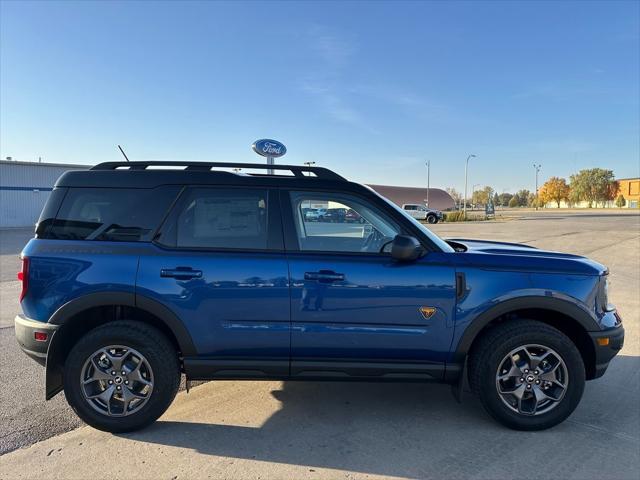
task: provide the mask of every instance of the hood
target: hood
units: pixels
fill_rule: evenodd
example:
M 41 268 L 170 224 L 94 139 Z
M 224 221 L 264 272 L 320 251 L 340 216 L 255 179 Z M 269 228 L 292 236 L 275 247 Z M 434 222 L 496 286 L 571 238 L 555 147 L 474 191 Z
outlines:
M 601 264 L 583 256 L 540 249 L 529 245 L 513 243 L 481 240 L 461 239 L 447 239 L 446 241 L 455 249 L 459 258 L 462 262 L 483 268 L 514 270 L 550 273 L 562 273 L 586 275 L 601 275 L 607 273 L 607 268 Z

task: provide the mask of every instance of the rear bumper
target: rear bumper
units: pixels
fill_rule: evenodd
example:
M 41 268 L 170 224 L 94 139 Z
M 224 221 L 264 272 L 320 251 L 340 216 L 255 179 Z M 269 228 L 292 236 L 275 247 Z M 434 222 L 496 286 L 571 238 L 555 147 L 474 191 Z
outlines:
M 618 326 L 598 332 L 588 332 L 593 343 L 595 352 L 595 370 L 593 378 L 598 378 L 602 376 L 608 367 L 611 359 L 623 348 L 625 331 L 621 323 Z
M 44 366 L 46 362 L 47 352 L 53 336 L 59 326 L 43 322 L 36 321 L 29 319 L 22 315 L 17 315 L 14 320 L 15 328 L 15 333 L 18 344 L 25 353 L 39 363 Z M 46 340 L 36 340 L 35 332 L 46 334 Z

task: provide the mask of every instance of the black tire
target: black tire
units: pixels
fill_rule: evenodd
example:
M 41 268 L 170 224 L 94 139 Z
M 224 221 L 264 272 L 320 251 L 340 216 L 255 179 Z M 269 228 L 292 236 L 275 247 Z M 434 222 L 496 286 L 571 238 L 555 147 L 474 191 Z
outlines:
M 68 402 L 77 415 L 87 424 L 97 429 L 114 433 L 128 432 L 140 429 L 152 423 L 164 413 L 176 396 L 180 382 L 180 364 L 176 350 L 166 337 L 157 329 L 144 323 L 127 320 L 121 320 L 105 324 L 90 331 L 75 344 L 65 361 L 64 370 L 64 390 Z M 138 351 L 145 357 L 153 371 L 153 388 L 146 403 L 138 410 L 126 416 L 112 417 L 96 411 L 84 397 L 80 380 L 83 366 L 89 357 L 98 350 L 109 345 L 122 345 Z
M 479 396 L 483 407 L 495 420 L 512 429 L 532 431 L 548 429 L 564 421 L 576 408 L 583 394 L 585 383 L 585 370 L 582 358 L 574 343 L 560 331 L 544 323 L 531 320 L 514 320 L 493 327 L 481 337 L 471 351 L 468 364 L 469 380 L 472 388 Z M 530 344 L 540 345 L 553 349 L 565 364 L 568 376 L 568 383 L 563 397 L 553 408 L 546 412 L 533 415 L 526 415 L 512 410 L 503 402 L 497 388 L 496 375 L 504 358 L 515 349 Z
M 431 224 L 435 224 L 439 221 L 438 220 L 436 216 L 437 215 L 430 214 L 428 215 L 427 216 L 427 223 Z

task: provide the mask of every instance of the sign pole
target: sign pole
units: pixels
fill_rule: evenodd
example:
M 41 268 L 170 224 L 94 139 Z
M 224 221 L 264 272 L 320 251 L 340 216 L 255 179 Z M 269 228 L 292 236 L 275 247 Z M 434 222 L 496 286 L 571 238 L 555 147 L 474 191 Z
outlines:
M 274 165 L 274 157 L 269 156 L 268 158 L 267 156 L 267 164 L 270 165 Z M 266 170 L 269 175 L 273 175 L 274 174 L 274 170 L 270 168 L 270 169 Z

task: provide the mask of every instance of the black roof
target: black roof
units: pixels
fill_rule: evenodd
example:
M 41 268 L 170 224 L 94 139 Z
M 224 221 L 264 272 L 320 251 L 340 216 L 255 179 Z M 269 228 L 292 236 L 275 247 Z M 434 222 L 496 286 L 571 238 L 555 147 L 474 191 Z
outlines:
M 65 172 L 56 183 L 56 187 L 80 187 L 97 188 L 101 187 L 122 188 L 152 188 L 163 185 L 178 184 L 223 185 L 285 186 L 296 188 L 355 188 L 362 192 L 369 189 L 356 183 L 348 182 L 345 178 L 330 170 L 322 167 L 311 167 L 295 165 L 274 165 L 243 163 L 200 162 L 136 161 L 132 162 L 109 162 L 98 164 L 89 170 Z M 249 173 L 218 170 L 220 168 L 232 168 L 254 170 L 264 170 L 265 173 Z M 274 170 L 272 175 L 267 170 Z

